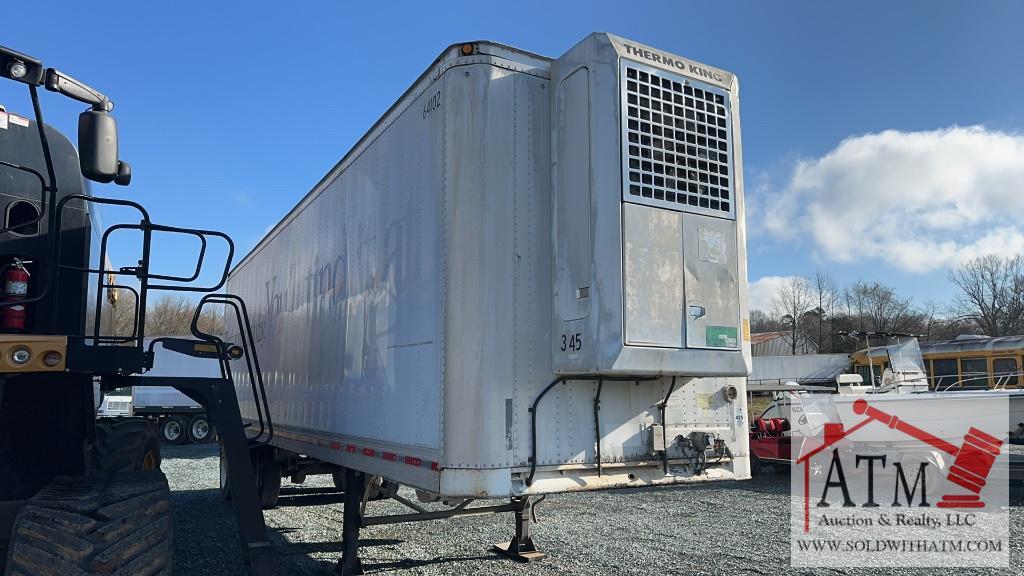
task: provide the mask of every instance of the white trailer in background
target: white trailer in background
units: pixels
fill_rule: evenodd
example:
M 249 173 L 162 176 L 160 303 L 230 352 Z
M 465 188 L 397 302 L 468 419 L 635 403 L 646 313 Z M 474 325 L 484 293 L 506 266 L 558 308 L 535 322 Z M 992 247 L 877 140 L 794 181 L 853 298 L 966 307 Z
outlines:
M 133 415 L 146 417 L 155 421 L 161 441 L 168 444 L 197 443 L 209 442 L 215 438 L 215 432 L 206 413 L 202 406 L 174 388 L 168 387 L 143 386 L 132 388 L 130 394 L 131 410 Z M 153 350 L 156 357 L 153 368 L 145 376 L 203 377 L 220 378 L 218 363 L 209 359 L 196 358 L 167 350 L 162 345 L 156 345 Z
M 112 417 L 127 417 L 132 416 L 132 392 L 130 388 L 119 388 L 105 394 L 100 392 L 98 384 L 96 386 L 95 393 L 98 403 L 96 416 L 101 418 Z
M 242 296 L 249 306 L 273 424 L 272 451 L 263 464 L 264 485 L 276 490 L 271 475 L 296 475 L 298 459 L 337 466 L 351 483 L 367 475 L 416 488 L 422 500 L 511 499 L 522 520 L 530 496 L 559 492 L 749 478 L 745 378 L 750 369 L 742 170 L 736 77 L 727 72 L 608 34 L 593 34 L 555 60 L 487 41 L 447 48 L 361 140 L 231 272 L 227 291 Z M 244 416 L 257 420 L 246 374 L 235 374 Z M 520 521 L 511 552 L 529 552 L 526 522 Z M 356 561 L 346 532 L 346 571 Z M 385 522 L 364 518 L 361 525 Z

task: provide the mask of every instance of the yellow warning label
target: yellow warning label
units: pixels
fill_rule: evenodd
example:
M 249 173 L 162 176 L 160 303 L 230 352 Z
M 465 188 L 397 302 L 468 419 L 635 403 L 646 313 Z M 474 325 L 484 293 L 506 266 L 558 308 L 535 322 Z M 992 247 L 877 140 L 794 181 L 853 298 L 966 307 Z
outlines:
M 743 319 L 742 324 L 742 336 L 744 341 L 750 341 L 751 338 L 750 333 L 750 323 L 749 319 Z
M 697 407 L 704 409 L 710 409 L 710 402 L 711 394 L 696 394 Z

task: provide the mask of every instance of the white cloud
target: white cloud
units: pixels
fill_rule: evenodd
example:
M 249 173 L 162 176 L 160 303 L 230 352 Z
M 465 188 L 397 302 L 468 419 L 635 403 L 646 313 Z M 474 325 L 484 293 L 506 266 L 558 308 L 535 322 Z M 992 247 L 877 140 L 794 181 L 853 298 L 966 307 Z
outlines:
M 950 266 L 982 254 L 1024 254 L 1024 227 L 1017 223 L 1024 210 L 1024 136 L 989 130 L 982 127 L 956 127 L 922 132 L 887 131 L 848 138 L 823 157 L 798 162 L 784 188 L 751 199 L 759 222 L 752 223 L 752 231 L 790 239 L 809 238 L 820 256 L 838 262 L 877 260 L 914 272 L 925 272 Z
M 748 292 L 749 308 L 768 312 L 770 309 L 771 300 L 780 285 L 794 277 L 792 276 L 766 276 L 749 283 Z

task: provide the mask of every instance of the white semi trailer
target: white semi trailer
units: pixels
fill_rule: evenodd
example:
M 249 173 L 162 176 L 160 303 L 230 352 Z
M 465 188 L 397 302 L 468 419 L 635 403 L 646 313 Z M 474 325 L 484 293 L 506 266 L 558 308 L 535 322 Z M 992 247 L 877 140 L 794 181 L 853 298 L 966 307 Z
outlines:
M 214 429 L 203 406 L 173 387 L 165 386 L 141 386 L 130 389 L 130 403 L 132 415 L 147 418 L 155 423 L 159 439 L 165 444 L 202 443 L 211 441 L 215 436 Z M 215 378 L 221 376 L 217 363 L 206 359 L 193 357 L 173 352 L 161 346 L 154 346 L 154 368 L 145 374 L 149 377 L 170 377 Z
M 155 425 L 159 440 L 164 444 L 203 443 L 212 441 L 216 434 L 204 407 L 178 390 L 170 386 L 146 386 L 118 388 L 101 395 L 98 385 L 95 394 L 98 404 L 97 417 L 144 417 Z M 176 353 L 160 345 L 153 347 L 154 367 L 145 374 L 150 377 L 216 378 L 220 376 L 218 364 L 209 360 Z
M 352 498 L 394 494 L 397 483 L 415 488 L 422 500 L 462 504 L 444 512 L 419 510 L 396 521 L 437 518 L 466 512 L 468 499 L 511 498 L 513 504 L 486 509 L 517 511 L 517 538 L 504 549 L 521 560 L 535 556 L 525 520 L 530 497 L 547 493 L 749 478 L 745 381 L 750 367 L 743 190 L 737 79 L 723 70 L 602 32 L 589 36 L 556 60 L 492 42 L 461 43 L 447 48 L 355 146 L 232 271 L 227 288 L 248 302 L 272 420 L 271 450 L 259 458 L 265 503 L 273 503 L 282 474 L 301 481 L 306 471 L 333 472 Z M 354 529 L 388 520 L 363 516 L 346 512 L 344 571 L 357 572 Z M 260 419 L 245 373 L 235 375 L 244 414 L 255 424 Z

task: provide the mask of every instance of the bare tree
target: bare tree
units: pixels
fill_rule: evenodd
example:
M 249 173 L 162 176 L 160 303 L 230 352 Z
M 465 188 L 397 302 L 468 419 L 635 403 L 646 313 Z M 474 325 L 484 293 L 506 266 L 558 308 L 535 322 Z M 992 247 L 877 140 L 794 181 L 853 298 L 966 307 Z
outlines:
M 961 335 L 968 334 L 977 334 L 977 328 L 973 322 L 954 317 L 949 318 L 943 318 L 935 322 L 932 327 L 931 336 L 933 340 L 952 340 Z
M 989 336 L 1001 336 L 1021 333 L 1024 328 L 1024 264 L 1020 256 L 1006 257 L 987 255 L 961 264 L 950 271 L 949 278 L 962 292 L 953 305 L 953 312 L 960 318 L 972 322 L 983 333 Z
M 806 337 L 800 327 L 808 312 L 812 310 L 816 302 L 813 288 L 810 282 L 805 278 L 797 276 L 785 278 L 777 288 L 770 301 L 771 314 L 784 325 L 787 341 L 794 356 L 806 342 Z
M 181 295 L 164 294 L 147 307 L 145 336 L 150 337 L 187 335 L 191 333 L 191 323 L 195 312 L 196 302 Z M 123 290 L 114 309 L 114 333 L 119 336 L 130 336 L 136 323 L 137 305 L 132 296 Z M 199 328 L 205 332 L 222 335 L 224 327 L 223 312 L 213 307 L 207 307 L 200 316 L 198 322 Z
M 901 299 L 893 288 L 877 282 L 857 281 L 846 289 L 845 294 L 847 313 L 853 318 L 858 330 L 867 331 L 884 331 L 895 332 L 912 330 L 914 326 L 920 324 L 920 315 L 913 308 L 911 298 Z
M 942 305 L 938 302 L 928 298 L 924 303 L 924 307 L 921 311 L 923 322 L 924 323 L 922 333 L 924 342 L 933 340 L 933 335 L 942 323 L 944 319 L 939 316 Z
M 187 334 L 190 332 L 189 328 L 194 311 L 194 302 L 181 295 L 166 294 L 162 296 L 154 303 L 148 307 L 146 321 L 146 332 L 148 336 L 167 336 Z
M 764 311 L 756 309 L 752 309 L 750 313 L 751 332 L 757 333 L 781 331 L 784 327 L 782 323 L 768 313 Z
M 113 306 L 113 318 L 112 335 L 126 337 L 132 335 L 136 320 L 136 308 L 137 304 L 134 293 L 127 290 L 114 288 L 110 290 L 117 292 L 115 298 L 116 302 Z M 104 314 L 109 314 L 110 310 L 104 310 Z
M 813 283 L 814 293 L 817 304 L 814 315 L 817 321 L 817 339 L 819 346 L 819 351 L 832 351 L 833 345 L 833 334 L 832 323 L 836 308 L 840 300 L 841 292 L 836 281 L 832 275 L 826 272 L 816 271 Z M 826 326 L 828 334 L 828 343 L 826 348 Z

